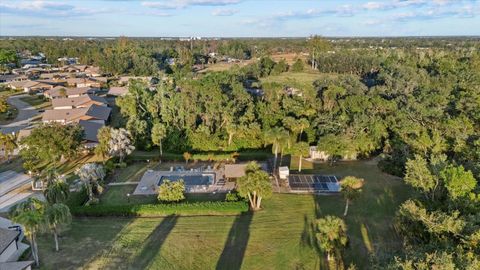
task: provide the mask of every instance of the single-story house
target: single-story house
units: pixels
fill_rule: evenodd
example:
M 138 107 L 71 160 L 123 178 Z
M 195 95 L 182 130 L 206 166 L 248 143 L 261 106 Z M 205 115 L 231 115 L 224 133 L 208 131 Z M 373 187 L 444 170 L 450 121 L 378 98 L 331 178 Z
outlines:
M 22 226 L 14 223 L 10 220 L 0 217 L 0 270 L 30 270 L 33 263 L 33 261 L 17 261 L 20 257 L 29 246 L 21 241 L 24 237 Z
M 44 96 L 51 99 L 62 98 L 68 97 L 69 98 L 73 98 L 89 94 L 94 94 L 99 89 L 95 88 L 87 87 L 73 88 L 69 88 L 60 86 L 56 86 L 58 87 L 55 87 L 50 90 L 44 92 Z
M 128 92 L 128 87 L 110 87 L 109 92 L 108 90 L 108 95 L 117 96 L 123 96 L 127 94 Z
M 6 74 L 4 75 L 0 75 L 0 83 L 5 83 L 19 81 L 23 81 L 28 80 L 28 77 L 25 75 L 10 74 Z
M 20 235 L 20 231 L 1 228 L 0 229 L 0 262 L 6 262 L 10 260 L 10 259 L 15 253 L 18 250 L 17 241 L 18 240 Z
M 69 109 L 89 107 L 93 104 L 95 104 L 101 106 L 107 106 L 107 102 L 105 98 L 94 95 L 88 94 L 87 95 L 77 96 L 79 97 L 67 98 L 57 98 L 52 100 L 52 105 L 53 109 L 57 110 L 60 109 Z
M 75 122 L 79 122 L 81 120 L 86 120 L 95 121 L 101 123 L 105 123 L 109 118 L 112 109 L 106 106 L 100 106 L 93 103 L 91 106 L 83 108 L 67 109 L 57 109 L 47 110 L 43 113 L 42 117 L 42 121 L 46 123 L 51 122 L 58 122 L 64 124 Z
M 84 138 L 85 142 L 84 146 L 87 148 L 91 148 L 95 147 L 98 143 L 99 141 L 97 136 L 98 134 L 99 129 L 100 129 L 106 125 L 103 123 L 96 122 L 92 121 L 80 120 L 79 125 L 83 128 L 84 132 Z
M 146 76 L 121 76 L 118 81 L 120 83 L 118 84 L 126 85 L 128 84 L 130 80 L 141 80 L 148 83 L 152 80 L 152 77 Z
M 100 68 L 95 66 L 88 66 L 84 71 L 87 76 L 92 77 L 99 77 L 103 74 L 100 72 Z
M 51 89 L 55 86 L 42 82 L 27 80 L 24 81 L 16 81 L 8 83 L 7 86 L 15 90 L 18 90 L 23 89 L 24 92 L 30 92 L 43 91 Z

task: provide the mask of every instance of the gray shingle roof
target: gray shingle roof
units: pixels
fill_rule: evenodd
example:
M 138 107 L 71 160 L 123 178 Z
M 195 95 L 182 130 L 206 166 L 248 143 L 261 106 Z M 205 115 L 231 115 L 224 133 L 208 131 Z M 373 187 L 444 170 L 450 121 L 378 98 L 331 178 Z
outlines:
M 0 254 L 14 241 L 15 241 L 18 236 L 19 236 L 20 232 L 18 231 L 11 230 L 0 228 Z
M 90 121 L 80 120 L 79 123 L 79 125 L 83 127 L 84 131 L 84 139 L 88 141 L 94 142 L 98 142 L 97 134 L 99 129 L 105 126 L 103 123 L 101 123 Z

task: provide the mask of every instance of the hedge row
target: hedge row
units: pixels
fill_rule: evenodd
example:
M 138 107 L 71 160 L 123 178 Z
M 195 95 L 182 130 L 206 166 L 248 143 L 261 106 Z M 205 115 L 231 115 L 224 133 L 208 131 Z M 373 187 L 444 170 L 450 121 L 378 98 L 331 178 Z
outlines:
M 186 216 L 201 215 L 237 215 L 242 213 L 248 211 L 248 204 L 243 201 L 239 202 L 204 202 L 169 204 L 148 204 L 126 205 L 104 205 L 76 206 L 72 206 L 70 210 L 73 215 L 80 216 L 93 216 L 97 217 L 104 216 L 117 216 L 140 217 L 157 217 L 173 215 L 182 215 Z
M 128 157 L 129 160 L 137 161 L 152 160 L 159 160 L 159 159 L 171 161 L 184 161 L 183 154 L 181 153 L 174 153 L 164 152 L 160 158 L 158 151 L 152 151 L 148 152 L 144 151 L 137 151 Z M 198 153 L 191 153 L 192 155 L 190 162 L 195 160 L 200 161 L 224 161 L 231 160 L 235 152 L 200 152 Z M 241 151 L 236 154 L 236 159 L 244 161 L 255 160 L 265 160 L 271 157 L 272 155 L 270 151 L 262 150 L 258 150 L 256 151 Z

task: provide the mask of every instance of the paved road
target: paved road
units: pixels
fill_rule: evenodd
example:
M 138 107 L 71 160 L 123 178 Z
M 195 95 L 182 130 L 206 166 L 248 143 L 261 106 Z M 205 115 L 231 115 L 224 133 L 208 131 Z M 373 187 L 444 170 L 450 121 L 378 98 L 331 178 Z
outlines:
M 17 132 L 22 129 L 28 127 L 33 118 L 39 114 L 38 110 L 33 107 L 29 104 L 19 99 L 28 95 L 15 95 L 17 96 L 12 96 L 7 99 L 7 102 L 18 109 L 18 114 L 12 123 L 4 125 L 0 125 L 0 131 L 3 133 L 8 133 Z

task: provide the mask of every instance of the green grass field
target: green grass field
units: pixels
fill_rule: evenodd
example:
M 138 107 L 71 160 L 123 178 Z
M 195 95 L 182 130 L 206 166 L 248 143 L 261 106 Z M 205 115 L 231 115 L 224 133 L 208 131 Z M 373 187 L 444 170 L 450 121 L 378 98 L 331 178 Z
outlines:
M 318 254 L 313 241 L 314 237 L 312 222 L 315 218 L 330 214 L 339 215 L 343 213 L 344 201 L 340 195 L 326 196 L 276 194 L 271 198 L 264 201 L 264 210 L 253 214 L 238 216 L 175 217 L 155 218 L 76 218 L 69 229 L 60 238 L 60 252 L 55 253 L 53 239 L 49 234 L 39 237 L 40 257 L 43 269 L 215 269 L 325 269 L 325 259 Z M 354 262 L 359 269 L 368 269 L 369 256 L 383 256 L 388 253 L 398 251 L 401 244 L 392 227 L 392 219 L 399 204 L 408 197 L 409 189 L 397 178 L 381 173 L 373 162 L 351 162 L 338 164 L 333 167 L 326 165 L 315 165 L 311 172 L 341 176 L 353 175 L 365 178 L 366 182 L 362 195 L 351 205 L 349 214 L 346 219 L 350 243 L 345 253 L 346 263 Z M 120 189 L 107 196 L 115 197 L 120 196 L 127 191 Z
M 318 72 L 313 71 L 309 70 L 310 71 L 298 72 L 299 73 L 291 72 L 287 72 L 276 75 L 269 76 L 261 79 L 262 83 L 269 83 L 274 82 L 282 84 L 285 84 L 291 82 L 296 82 L 298 83 L 311 85 L 313 82 L 319 79 L 321 74 Z
M 46 100 L 43 96 L 31 95 L 27 95 L 29 96 L 22 97 L 19 99 L 27 103 L 36 108 L 44 108 L 50 105 L 50 101 Z

